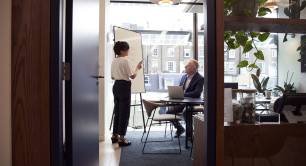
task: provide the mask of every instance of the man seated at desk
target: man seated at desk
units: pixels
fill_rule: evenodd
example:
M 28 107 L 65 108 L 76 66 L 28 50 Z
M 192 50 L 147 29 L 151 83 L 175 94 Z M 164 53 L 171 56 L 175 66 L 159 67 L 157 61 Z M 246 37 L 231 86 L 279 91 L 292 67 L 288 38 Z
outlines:
M 198 73 L 198 69 L 199 65 L 197 60 L 192 59 L 188 61 L 188 62 L 185 66 L 185 73 L 187 73 L 182 76 L 179 86 L 183 86 L 184 92 L 184 97 L 199 98 L 200 98 L 203 90 L 204 81 L 204 77 L 202 76 Z M 174 106 L 170 107 L 169 108 L 166 113 L 169 114 L 176 114 L 184 112 L 184 107 L 185 109 L 185 106 L 179 105 L 178 106 Z M 173 124 L 177 130 L 176 133 L 176 137 L 180 136 L 181 135 L 185 132 L 185 130 L 178 120 L 177 121 L 173 121 Z M 186 115 L 184 114 L 184 119 Z

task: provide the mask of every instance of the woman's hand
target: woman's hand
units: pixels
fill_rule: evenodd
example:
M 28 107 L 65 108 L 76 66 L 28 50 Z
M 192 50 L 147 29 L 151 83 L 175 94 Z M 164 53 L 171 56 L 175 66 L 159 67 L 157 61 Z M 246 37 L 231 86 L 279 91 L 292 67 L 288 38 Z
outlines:
M 137 68 L 139 71 L 142 67 L 143 60 L 139 62 L 137 66 Z

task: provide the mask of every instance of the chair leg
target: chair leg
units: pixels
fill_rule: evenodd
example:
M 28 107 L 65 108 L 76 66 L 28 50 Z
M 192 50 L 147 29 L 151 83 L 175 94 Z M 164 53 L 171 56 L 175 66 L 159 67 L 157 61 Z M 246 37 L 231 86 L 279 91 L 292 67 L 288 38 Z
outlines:
M 173 126 L 171 122 L 170 123 L 170 131 L 171 139 L 173 142 Z
M 164 138 L 166 138 L 167 130 L 167 126 L 168 122 L 166 122 L 165 130 L 164 134 Z
M 193 148 L 194 144 L 194 140 L 193 139 L 194 135 L 192 135 L 191 141 L 192 143 L 190 153 L 190 159 L 192 156 Z
M 149 129 L 147 133 L 145 141 L 143 146 L 142 153 L 144 153 L 145 148 L 148 138 L 152 124 L 153 120 L 152 118 L 149 128 Z
M 143 138 L 145 134 L 145 130 L 144 129 L 141 139 L 142 144 L 143 142 Z M 145 124 L 146 128 L 148 124 L 150 118 L 148 118 L 146 122 L 146 126 Z
M 181 147 L 180 140 L 180 136 L 176 137 L 178 138 L 179 152 L 180 154 L 181 152 Z

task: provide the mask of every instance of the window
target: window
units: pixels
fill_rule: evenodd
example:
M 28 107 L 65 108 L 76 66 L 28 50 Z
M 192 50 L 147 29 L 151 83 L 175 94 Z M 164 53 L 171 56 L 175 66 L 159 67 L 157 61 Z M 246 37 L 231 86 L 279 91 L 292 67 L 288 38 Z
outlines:
M 158 57 L 158 49 L 156 48 L 154 48 L 152 52 L 152 56 L 154 57 Z
M 190 55 L 191 50 L 189 49 L 184 49 L 184 57 L 188 57 L 187 58 L 191 57 L 191 53 Z
M 235 59 L 236 57 L 236 50 L 230 50 L 228 53 L 228 58 L 231 59 Z
M 265 73 L 265 63 L 263 62 L 257 62 L 257 66 L 261 69 L 261 73 Z
M 145 75 L 144 78 L 144 82 L 146 86 L 150 86 L 150 77 L 147 75 Z
M 248 52 L 246 53 L 245 54 L 245 58 L 248 59 L 250 58 L 250 53 Z
M 168 48 L 167 51 L 167 56 L 170 57 L 174 57 L 175 51 L 175 49 L 173 48 Z
M 173 79 L 165 79 L 164 82 L 164 89 L 166 89 L 167 91 L 168 87 L 169 86 L 174 86 L 174 82 Z
M 167 64 L 167 71 L 170 72 L 175 72 L 176 67 L 175 62 L 176 61 L 168 61 Z
M 158 68 L 159 64 L 158 66 L 158 60 L 156 59 L 152 59 L 152 63 L 151 67 L 154 68 Z
M 271 57 L 273 58 L 277 58 L 277 49 L 272 49 L 271 52 Z
M 204 48 L 202 47 L 200 47 L 198 53 L 198 57 L 200 58 L 204 58 Z

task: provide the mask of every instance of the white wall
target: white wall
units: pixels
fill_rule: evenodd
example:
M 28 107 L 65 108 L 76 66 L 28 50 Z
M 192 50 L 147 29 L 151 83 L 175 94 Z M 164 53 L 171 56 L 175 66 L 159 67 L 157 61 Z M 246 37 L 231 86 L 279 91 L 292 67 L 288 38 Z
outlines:
M 300 44 L 300 40 L 301 34 L 296 34 L 294 39 L 290 36 L 292 35 L 288 35 L 288 40 L 287 42 L 283 42 L 283 40 L 284 34 L 279 34 L 279 41 L 278 68 L 278 72 L 279 76 L 278 83 L 279 85 L 283 86 L 283 82 L 285 81 L 286 77 L 287 71 L 290 71 L 290 73 L 294 72 L 293 81 L 297 90 L 297 92 L 306 93 L 306 73 L 301 73 L 301 66 L 300 62 L 296 61 L 300 58 L 299 51 L 298 53 L 297 49 Z M 306 8 L 301 14 L 301 18 L 306 18 Z
M 11 89 L 10 75 L 11 75 L 10 71 L 11 43 L 11 0 L 1 0 L 0 3 L 0 136 L 0 166 L 11 166 L 11 109 L 10 105 L 11 101 L 11 93 L 10 89 Z
M 100 32 L 99 61 L 99 73 L 101 76 L 105 76 L 105 72 L 104 67 L 105 69 L 105 63 L 106 43 L 106 7 L 108 3 L 108 1 L 106 0 L 100 0 L 100 17 L 99 15 L 100 23 Z M 104 79 L 100 79 L 99 82 L 99 139 L 100 141 L 104 141 L 105 139 L 105 98 L 107 98 L 105 94 L 105 81 Z
M 300 44 L 300 36 L 302 35 L 296 35 L 294 39 L 290 37 L 292 36 L 288 35 L 288 41 L 284 43 L 282 42 L 284 35 L 285 34 L 281 34 L 280 36 L 279 34 L 279 60 L 278 64 L 279 78 L 279 85 L 283 86 L 283 83 L 286 79 L 286 75 L 289 70 L 290 75 L 294 71 L 294 75 L 292 80 L 295 84 L 295 86 L 297 90 L 297 92 L 306 92 L 306 73 L 301 73 L 301 66 L 300 62 L 296 61 L 300 58 L 299 52 L 296 50 Z

